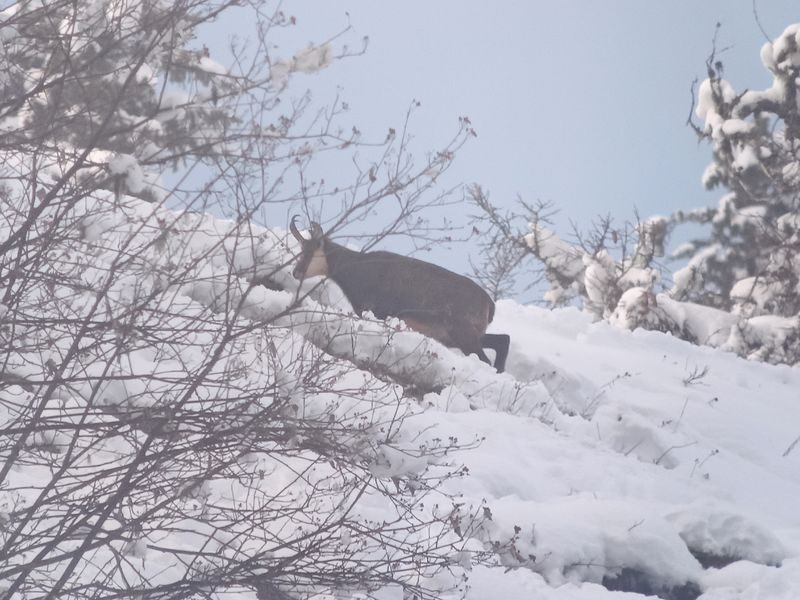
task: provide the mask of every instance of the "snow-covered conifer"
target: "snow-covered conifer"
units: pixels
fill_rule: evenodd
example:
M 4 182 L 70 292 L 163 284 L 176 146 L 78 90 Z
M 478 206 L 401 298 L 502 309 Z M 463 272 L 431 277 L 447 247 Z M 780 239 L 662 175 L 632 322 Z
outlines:
M 482 211 L 481 219 L 500 240 L 493 245 L 518 249 L 504 267 L 501 274 L 511 277 L 529 258 L 541 265 L 549 286 L 544 299 L 553 307 L 576 301 L 595 317 L 631 329 L 639 327 L 669 332 L 692 342 L 718 346 L 756 360 L 794 364 L 800 361 L 800 130 L 800 25 L 788 26 L 782 34 L 762 47 L 761 60 L 774 79 L 769 89 L 738 91 L 721 76 L 722 66 L 713 53 L 707 62 L 708 78 L 698 86 L 694 115 L 701 123 L 691 123 L 698 135 L 712 144 L 713 161 L 702 176 L 705 187 L 725 189 L 716 207 L 679 211 L 667 217 L 655 217 L 619 228 L 603 218 L 589 235 L 576 234 L 574 243 L 563 240 L 542 218 L 542 208 L 521 203 L 523 214 L 507 217 L 492 207 L 481 190 L 472 199 Z M 671 285 L 662 274 L 664 265 L 658 263 L 673 232 L 686 222 L 703 225 L 704 232 L 674 249 L 670 255 L 685 262 L 673 272 Z M 515 218 L 527 224 L 527 229 L 512 225 Z
M 704 174 L 703 181 L 707 188 L 723 188 L 725 192 L 715 208 L 677 213 L 672 219 L 677 222 L 693 221 L 708 225 L 709 235 L 691 241 L 680 249 L 680 255 L 689 258 L 689 264 L 676 277 L 676 296 L 732 311 L 744 317 L 769 314 L 786 318 L 798 314 L 800 306 L 797 223 L 800 218 L 800 154 L 798 147 L 800 112 L 797 101 L 800 70 L 800 49 L 796 43 L 800 25 L 792 25 L 761 49 L 761 60 L 773 77 L 773 84 L 765 90 L 749 90 L 739 93 L 721 75 L 721 64 L 712 56 L 708 61 L 708 78 L 699 85 L 695 114 L 700 121 L 696 128 L 713 146 L 713 161 Z

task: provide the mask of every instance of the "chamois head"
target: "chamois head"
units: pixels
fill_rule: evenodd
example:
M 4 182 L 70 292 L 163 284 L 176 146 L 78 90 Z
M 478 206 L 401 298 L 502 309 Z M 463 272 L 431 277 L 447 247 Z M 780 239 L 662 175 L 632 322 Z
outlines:
M 312 221 L 310 229 L 311 239 L 304 238 L 296 226 L 296 221 L 299 216 L 294 216 L 290 223 L 290 231 L 293 235 L 301 244 L 301 253 L 293 270 L 293 276 L 297 279 L 303 279 L 309 277 L 328 275 L 328 263 L 325 252 L 325 248 L 326 240 L 320 224 Z

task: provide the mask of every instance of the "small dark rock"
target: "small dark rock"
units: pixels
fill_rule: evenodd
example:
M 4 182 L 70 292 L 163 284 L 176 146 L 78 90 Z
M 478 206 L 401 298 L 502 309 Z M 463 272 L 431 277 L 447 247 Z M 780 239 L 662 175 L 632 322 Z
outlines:
M 643 572 L 632 568 L 623 568 L 620 574 L 615 577 L 605 577 L 602 582 L 603 586 L 610 590 L 637 593 L 645 595 L 654 595 L 663 600 L 695 600 L 702 594 L 700 589 L 694 582 L 689 582 L 676 586 L 667 586 L 653 582 L 650 576 Z

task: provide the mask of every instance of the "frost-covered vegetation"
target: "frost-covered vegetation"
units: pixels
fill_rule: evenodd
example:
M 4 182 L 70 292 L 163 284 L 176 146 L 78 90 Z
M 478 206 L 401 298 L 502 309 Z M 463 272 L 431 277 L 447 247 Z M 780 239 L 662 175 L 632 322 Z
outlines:
M 465 118 L 450 143 L 417 166 L 406 151 L 408 137 L 393 130 L 377 144 L 363 144 L 357 128 L 340 126 L 341 106 L 314 113 L 309 95 L 294 95 L 295 81 L 350 55 L 336 40 L 283 51 L 268 43 L 272 29 L 293 26 L 292 18 L 262 2 L 24 0 L 2 12 L 0 87 L 0 598 L 226 598 L 265 600 L 299 598 L 582 598 L 748 599 L 795 600 L 800 592 L 800 440 L 797 369 L 751 362 L 654 332 L 621 330 L 596 319 L 609 307 L 602 285 L 586 284 L 588 315 L 571 308 L 548 311 L 500 301 L 492 330 L 513 333 L 507 374 L 407 329 L 403 322 L 354 316 L 334 284 L 291 277 L 296 241 L 281 228 L 261 226 L 290 210 L 336 204 L 333 232 L 378 209 L 388 224 L 378 237 L 419 232 L 419 210 L 445 200 L 430 173 L 444 171 L 472 129 Z M 230 9 L 262 34 L 253 48 L 234 47 L 230 67 L 222 67 L 195 34 Z M 602 282 L 611 258 L 575 254 L 567 243 L 549 244 L 546 256 L 555 272 Z M 356 167 L 352 183 L 335 189 L 313 179 L 309 164 L 321 155 L 344 154 Z M 626 287 L 648 289 L 656 226 L 626 270 Z M 538 229 L 523 244 L 536 244 Z
M 726 190 L 717 206 L 644 219 L 620 227 L 604 218 L 595 230 L 573 242 L 566 241 L 547 224 L 548 207 L 523 205 L 528 231 L 518 235 L 509 220 L 493 207 L 483 189 L 473 189 L 473 200 L 493 225 L 494 245 L 505 248 L 501 254 L 490 259 L 484 278 L 499 284 L 529 257 L 542 265 L 549 289 L 544 298 L 553 306 L 567 305 L 577 298 L 589 314 L 628 329 L 643 328 L 669 332 L 691 342 L 717 347 L 756 360 L 794 365 L 800 361 L 800 100 L 800 24 L 791 26 L 761 49 L 761 61 L 774 80 L 768 89 L 738 91 L 722 77 L 722 65 L 714 51 L 707 61 L 707 77 L 696 89 L 695 117 L 701 121 L 690 123 L 700 138 L 710 141 L 714 160 L 702 176 L 704 186 Z M 687 223 L 701 224 L 705 233 L 675 247 L 670 256 L 683 262 L 667 282 L 663 279 L 660 261 L 671 236 L 681 236 L 680 226 Z
M 292 19 L 263 2 L 190 0 L 186 2 L 94 0 L 90 2 L 22 0 L 1 12 L 0 144 L 0 596 L 11 598 L 90 598 L 289 597 L 396 589 L 422 597 L 463 588 L 464 548 L 479 508 L 454 502 L 441 483 L 464 473 L 449 454 L 472 444 L 404 423 L 421 409 L 387 373 L 380 378 L 353 365 L 352 359 L 387 361 L 396 372 L 430 362 L 431 352 L 392 357 L 399 349 L 356 343 L 387 327 L 336 316 L 328 326 L 315 304 L 284 269 L 296 250 L 281 231 L 256 227 L 279 211 L 342 194 L 341 215 L 354 220 L 389 195 L 409 220 L 424 203 L 439 201 L 420 173 L 445 160 L 470 132 L 464 126 L 448 148 L 416 168 L 405 154 L 406 139 L 390 135 L 365 159 L 357 131 L 336 122 L 341 105 L 322 115 L 309 111 L 310 97 L 290 91 L 292 77 L 309 75 L 350 54 L 329 42 L 281 54 L 269 42 L 272 29 L 292 26 Z M 228 69 L 213 59 L 196 32 L 231 9 L 250 28 L 256 42 L 231 48 Z M 368 163 L 346 188 L 328 191 L 305 174 L 313 157 L 332 148 Z M 429 343 L 415 335 L 412 350 Z

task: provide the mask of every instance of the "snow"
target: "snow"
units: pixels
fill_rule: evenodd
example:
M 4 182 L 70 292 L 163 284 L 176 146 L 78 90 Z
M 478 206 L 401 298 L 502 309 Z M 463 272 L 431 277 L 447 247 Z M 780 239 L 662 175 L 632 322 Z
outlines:
M 145 175 L 136 158 L 132 155 L 120 153 L 113 157 L 108 164 L 109 172 L 122 178 L 127 190 L 133 193 L 139 193 L 145 186 Z
M 530 224 L 531 232 L 524 237 L 526 244 L 537 251 L 542 260 L 548 267 L 560 272 L 562 271 L 569 276 L 573 277 L 584 270 L 583 253 L 579 252 L 571 245 L 561 240 L 557 234 L 540 223 Z
M 144 84 L 148 84 L 152 85 L 156 83 L 157 79 L 156 71 L 151 66 L 146 63 L 142 63 L 138 68 L 136 72 L 136 78 L 137 82 Z
M 713 505 L 696 504 L 687 509 L 682 509 L 666 517 L 679 530 L 679 534 L 688 546 L 694 550 L 720 557 L 729 557 L 734 556 L 757 563 L 774 566 L 780 564 L 787 551 L 777 537 L 761 524 L 751 521 L 739 514 L 716 509 Z
M 217 62 L 206 56 L 200 56 L 198 59 L 198 68 L 201 70 L 211 74 L 222 75 L 228 75 L 228 70 Z
M 739 303 L 747 301 L 752 302 L 759 308 L 763 310 L 772 299 L 775 294 L 781 291 L 781 287 L 778 283 L 772 282 L 766 282 L 762 279 L 755 277 L 749 277 L 740 280 L 735 284 L 731 290 L 730 295 L 732 299 Z
M 739 172 L 743 172 L 758 166 L 760 162 L 753 147 L 748 145 L 739 145 L 734 150 L 735 159 L 731 165 Z
M 701 178 L 701 182 L 706 189 L 712 189 L 720 180 L 722 173 L 719 167 L 716 163 L 710 163 L 705 169 Z
M 729 136 L 745 135 L 751 132 L 754 127 L 752 123 L 739 119 L 728 119 L 723 122 L 722 127 L 722 133 L 726 136 L 731 137 Z
M 719 570 L 711 570 L 703 579 L 706 588 L 711 589 L 702 600 L 761 599 L 789 600 L 800 597 L 800 561 L 792 559 L 785 562 L 781 569 L 745 561 L 738 562 Z
M 681 330 L 692 333 L 690 334 L 698 343 L 716 347 L 721 347 L 728 341 L 732 330 L 738 321 L 736 316 L 726 312 L 702 305 L 689 302 L 678 302 L 665 294 L 658 294 L 657 299 L 658 305 Z
M 737 114 L 746 115 L 753 111 L 753 109 L 762 103 L 770 103 L 776 105 L 781 104 L 785 100 L 787 93 L 786 84 L 781 78 L 777 77 L 773 81 L 771 87 L 764 90 L 750 90 L 743 93 L 739 104 L 736 109 Z
M 772 58 L 774 62 L 779 68 L 790 69 L 800 66 L 800 24 L 792 24 L 786 28 L 782 34 L 772 43 Z
M 92 398 L 104 405 L 146 410 L 168 400 L 177 377 L 201 362 L 209 333 L 192 327 L 194 318 L 226 320 L 233 305 L 242 319 L 270 323 L 269 338 L 279 364 L 288 366 L 315 346 L 349 369 L 323 393 L 301 394 L 297 375 L 282 367 L 274 376 L 278 393 L 288 398 L 299 415 L 330 415 L 349 423 L 376 403 L 408 414 L 400 440 L 433 448 L 442 440 L 476 441 L 475 447 L 447 457 L 467 468 L 464 476 L 445 479 L 443 490 L 458 497 L 465 514 L 480 510 L 488 517 L 465 528 L 463 547 L 452 560 L 469 576 L 468 599 L 645 599 L 645 594 L 608 589 L 633 571 L 657 591 L 696 585 L 705 600 L 797 600 L 800 594 L 800 451 L 791 446 L 800 434 L 800 369 L 751 362 L 713 348 L 694 346 L 661 332 L 619 329 L 572 308 L 547 310 L 500 301 L 490 331 L 511 333 L 511 350 L 505 375 L 406 328 L 400 321 L 355 317 L 334 284 L 305 281 L 302 288 L 290 275 L 291 236 L 246 224 L 247 235 L 234 223 L 201 215 L 173 213 L 134 199 L 103 194 L 76 205 L 69 217 L 84 226 L 87 255 L 76 272 L 88 291 L 100 288 L 117 249 L 127 242 L 128 254 L 139 258 L 119 265 L 120 274 L 107 291 L 109 306 L 130 306 L 154 292 L 174 316 L 167 323 L 188 337 L 179 356 L 168 347 L 135 349 L 113 365 L 115 377 L 103 380 L 103 364 L 87 359 L 81 384 L 61 391 L 63 405 L 81 408 Z M 145 536 L 118 545 L 152 581 L 167 581 L 174 571 L 163 566 L 159 546 L 192 549 L 205 544 L 221 557 L 258 548 L 257 541 L 235 529 L 227 532 L 208 520 L 202 507 L 232 503 L 252 490 L 227 477 L 184 489 L 185 517 L 154 544 Z M 438 464 L 438 455 L 414 454 L 377 436 L 371 472 L 376 479 L 410 478 Z M 632 287 L 624 299 L 655 301 L 676 323 L 710 335 L 733 324 L 715 322 L 713 313 Z M 235 385 L 246 377 L 269 381 L 270 371 L 241 372 L 240 361 L 256 366 L 264 353 L 264 329 L 255 326 L 220 367 Z M 263 450 L 240 458 L 243 470 L 272 473 L 261 486 L 296 486 L 290 459 L 285 465 Z M 50 356 L 32 357 L 17 353 L 3 368 L 19 376 L 41 373 L 48 358 L 64 355 L 69 338 L 55 338 Z M 374 386 L 375 378 L 366 370 L 349 370 L 353 363 L 427 389 L 420 401 L 399 397 L 397 386 Z M 353 509 L 371 519 L 390 519 L 391 503 L 370 492 Z M 49 481 L 49 470 L 31 463 L 11 473 L 13 484 Z M 131 453 L 130 442 L 115 438 L 97 446 L 91 460 Z M 198 389 L 199 400 L 208 411 L 217 410 L 233 389 Z M 110 172 L 130 178 L 138 166 L 133 156 L 117 155 L 108 162 Z M 287 289 L 249 288 L 248 280 L 286 264 L 273 278 Z M 593 270 L 604 277 L 603 259 L 586 262 L 573 255 L 557 268 Z M 780 324 L 750 320 L 745 336 L 774 335 Z M 176 265 L 191 265 L 190 281 L 175 288 L 167 275 Z M 88 292 L 80 301 L 56 291 L 47 302 L 71 302 L 78 315 L 94 296 Z M 26 393 L 11 385 L 0 396 L 0 421 L 11 419 L 9 395 Z M 56 447 L 67 442 L 53 432 L 30 440 L 33 448 Z M 728 567 L 704 567 L 698 556 L 713 555 L 733 561 Z M 631 270 L 629 285 L 648 283 L 647 272 Z M 361 400 L 343 392 L 361 386 L 370 392 Z M 0 493 L 0 517 L 9 510 L 10 497 Z M 490 552 L 494 566 L 479 563 L 478 554 Z M 399 598 L 398 588 L 386 588 L 380 597 Z M 295 297 L 306 292 L 310 296 L 294 309 Z M 559 246 L 559 239 L 544 236 L 545 244 Z M 3 238 L 14 223 L 2 221 Z M 97 565 L 110 555 L 96 554 Z
M 635 267 L 631 267 L 623 274 L 619 281 L 620 285 L 625 288 L 637 286 L 640 287 L 649 288 L 657 280 L 657 273 L 651 269 Z
M 270 78 L 272 86 L 279 90 L 285 87 L 293 73 L 301 73 L 310 74 L 322 70 L 331 64 L 333 60 L 333 50 L 330 43 L 326 43 L 319 46 L 311 45 L 299 51 L 290 60 L 279 59 L 272 62 L 270 70 Z
M 634 567 L 675 581 L 693 579 L 714 590 L 686 549 L 690 548 L 774 564 L 798 552 L 798 518 L 793 507 L 800 482 L 797 462 L 783 462 L 781 455 L 797 430 L 796 424 L 776 422 L 799 410 L 791 387 L 798 384 L 798 370 L 747 363 L 713 350 L 694 347 L 660 333 L 640 331 L 630 333 L 596 322 L 575 310 L 546 311 L 502 301 L 498 308 L 497 330 L 513 331 L 509 371 L 517 378 L 542 377 L 535 365 L 548 364 L 551 394 L 560 407 L 552 425 L 520 422 L 518 418 L 467 413 L 448 417 L 450 423 L 483 422 L 478 432 L 488 440 L 467 462 L 473 477 L 474 496 L 486 497 L 500 529 L 508 535 L 515 523 L 529 539 L 524 548 L 548 559 L 527 567 L 552 584 L 600 580 L 611 564 Z M 695 365 L 708 365 L 708 373 L 700 383 L 684 383 Z M 797 576 L 796 567 L 762 572 L 790 581 Z M 519 581 L 504 597 L 524 597 L 531 581 Z M 570 598 L 574 590 L 558 586 L 543 597 Z M 594 565 L 590 567 L 567 568 L 569 564 Z M 773 409 L 783 417 L 770 418 Z
M 326 43 L 319 46 L 311 45 L 297 53 L 294 57 L 293 62 L 293 70 L 308 74 L 316 72 L 330 65 L 332 61 L 332 47 L 330 43 Z
M 767 42 L 762 46 L 760 54 L 762 64 L 773 74 L 774 78 L 771 86 L 764 90 L 747 90 L 742 95 L 740 101 L 734 110 L 735 116 L 745 117 L 751 114 L 762 104 L 780 105 L 788 98 L 788 88 L 795 85 L 796 72 L 800 64 L 800 24 L 793 24 L 786 28 L 782 34 L 772 42 Z M 701 114 L 709 108 L 708 102 L 711 98 L 703 98 L 702 105 L 698 102 L 697 114 L 703 118 Z M 706 122 L 716 114 L 712 107 L 708 112 L 710 116 L 705 116 Z M 738 128 L 737 133 L 747 133 L 744 129 Z
M 283 60 L 279 60 L 272 63 L 270 70 L 270 77 L 273 87 L 280 89 L 286 85 L 288 81 L 292 66 L 290 62 Z
M 733 87 L 727 81 L 719 79 L 713 82 L 707 78 L 699 85 L 697 103 L 694 114 L 705 122 L 705 131 L 711 134 L 715 140 L 721 139 L 726 121 L 717 110 L 717 98 L 725 103 L 730 103 L 735 99 L 736 93 Z
M 770 71 L 774 73 L 776 69 L 776 64 L 774 56 L 774 47 L 772 43 L 768 41 L 763 44 L 760 52 L 760 56 L 763 66 Z

